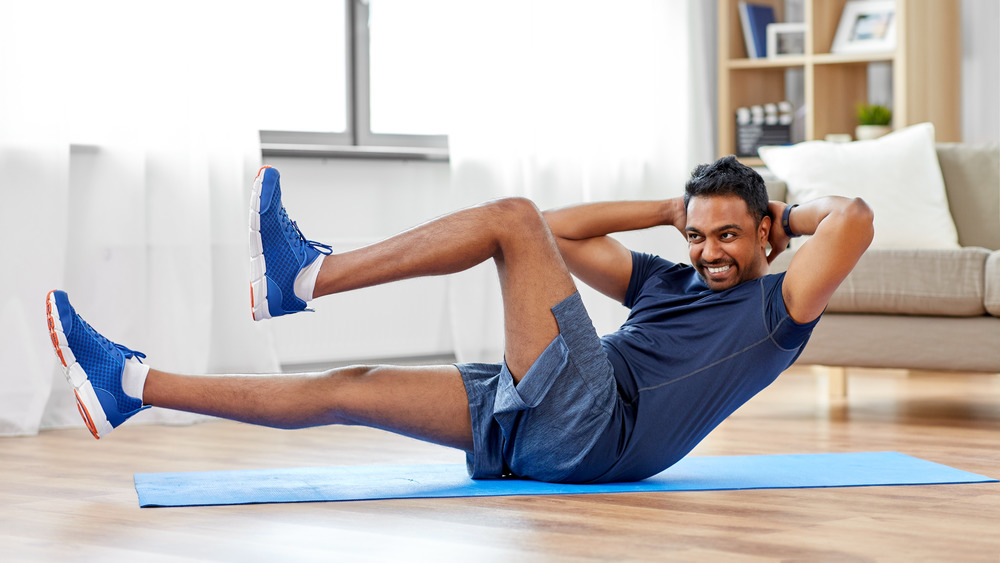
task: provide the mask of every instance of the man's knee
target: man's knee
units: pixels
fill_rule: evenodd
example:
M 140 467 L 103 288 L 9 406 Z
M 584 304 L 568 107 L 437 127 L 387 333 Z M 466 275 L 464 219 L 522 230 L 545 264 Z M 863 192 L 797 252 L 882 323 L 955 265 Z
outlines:
M 540 210 L 530 199 L 522 197 L 508 197 L 495 200 L 490 203 L 496 214 L 496 225 L 508 231 L 522 235 L 537 233 L 548 229 L 547 224 Z
M 351 365 L 349 366 L 335 368 L 325 371 L 320 374 L 320 379 L 324 381 L 323 385 L 334 391 L 334 394 L 343 394 L 346 388 L 348 390 L 355 387 L 366 385 L 371 378 L 370 376 L 378 370 L 380 366 L 374 365 Z
M 360 410 L 364 410 L 371 405 L 364 404 L 366 397 L 377 395 L 371 391 L 374 381 L 373 375 L 377 374 L 380 366 L 370 365 L 353 365 L 328 370 L 318 374 L 313 380 L 316 385 L 310 389 L 312 397 L 323 397 L 324 401 L 320 401 L 325 419 L 323 424 L 355 425 L 359 423 L 352 414 Z

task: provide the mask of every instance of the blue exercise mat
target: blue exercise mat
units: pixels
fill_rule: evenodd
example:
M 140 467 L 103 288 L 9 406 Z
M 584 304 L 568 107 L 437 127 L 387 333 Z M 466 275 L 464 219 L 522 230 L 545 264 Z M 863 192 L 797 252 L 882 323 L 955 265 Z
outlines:
M 135 484 L 141 507 L 162 506 L 195 506 L 262 503 L 491 496 L 718 490 L 940 484 L 996 482 L 998 480 L 894 452 L 700 457 L 686 457 L 664 472 L 640 482 L 577 485 L 548 483 L 517 479 L 471 480 L 462 464 L 432 465 L 353 466 L 197 472 L 135 474 Z

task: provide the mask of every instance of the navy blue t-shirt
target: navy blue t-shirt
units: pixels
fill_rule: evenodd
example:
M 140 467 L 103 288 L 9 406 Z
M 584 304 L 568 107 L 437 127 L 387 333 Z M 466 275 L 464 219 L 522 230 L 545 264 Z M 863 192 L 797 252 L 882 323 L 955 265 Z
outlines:
M 623 327 L 601 339 L 612 364 L 622 400 L 614 435 L 603 442 L 606 453 L 615 459 L 610 470 L 601 477 L 601 481 L 641 479 L 658 473 L 682 458 L 731 413 L 776 379 L 799 355 L 818 320 L 805 324 L 796 323 L 787 313 L 781 291 L 784 274 L 769 275 L 743 283 L 722 292 L 712 292 L 690 265 L 672 263 L 656 256 L 632 252 L 633 269 L 624 304 L 632 310 Z

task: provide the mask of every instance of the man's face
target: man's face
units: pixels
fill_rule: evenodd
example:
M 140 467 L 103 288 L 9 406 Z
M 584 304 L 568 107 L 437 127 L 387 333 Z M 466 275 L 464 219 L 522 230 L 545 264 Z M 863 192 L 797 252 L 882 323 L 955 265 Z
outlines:
M 745 201 L 737 196 L 692 197 L 688 204 L 685 229 L 689 244 L 689 255 L 692 264 L 711 290 L 720 291 L 731 288 L 743 282 L 761 277 L 767 273 L 766 248 L 771 221 L 769 217 L 765 217 L 758 227 L 749 212 Z

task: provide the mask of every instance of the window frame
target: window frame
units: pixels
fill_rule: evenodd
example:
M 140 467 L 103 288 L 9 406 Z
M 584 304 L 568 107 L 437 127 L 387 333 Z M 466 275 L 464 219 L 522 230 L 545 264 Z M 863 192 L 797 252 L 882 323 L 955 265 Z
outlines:
M 367 0 L 345 0 L 346 81 L 346 93 L 347 129 L 343 132 L 319 132 L 260 130 L 261 149 L 264 156 L 304 156 L 427 160 L 448 161 L 448 135 L 426 135 L 373 133 L 371 129 L 369 4 Z

